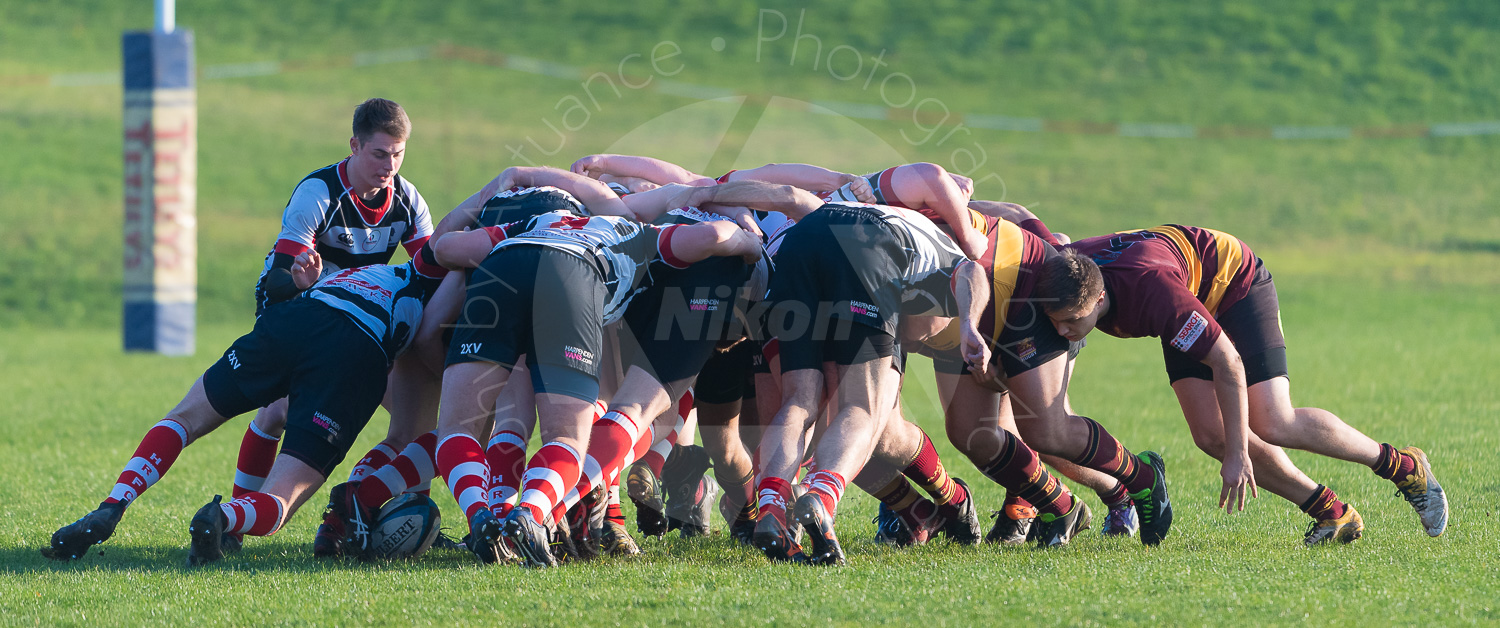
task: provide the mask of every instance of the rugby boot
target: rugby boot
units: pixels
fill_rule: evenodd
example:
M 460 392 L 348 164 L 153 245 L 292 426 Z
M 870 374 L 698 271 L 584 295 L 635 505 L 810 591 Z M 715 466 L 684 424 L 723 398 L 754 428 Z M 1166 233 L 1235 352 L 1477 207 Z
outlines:
M 600 536 L 600 551 L 610 556 L 631 557 L 641 555 L 641 550 L 629 533 L 625 525 L 615 521 L 605 521 Z
M 1007 504 L 1000 510 L 991 512 L 995 522 L 985 537 L 985 542 L 989 543 L 1016 546 L 1026 544 L 1039 526 L 1035 522 L 1038 513 L 1034 508 L 1017 504 Z
M 598 556 L 597 545 L 591 534 L 588 520 L 590 507 L 585 498 L 566 511 L 564 520 L 558 522 L 556 533 L 561 537 L 565 537 L 567 545 L 563 555 L 558 556 L 560 562 L 565 554 L 571 559 L 590 560 Z M 554 553 L 557 554 L 558 544 L 563 542 L 563 538 L 555 538 L 554 543 Z
M 364 506 L 357 501 L 356 496 L 360 481 L 340 483 L 330 490 L 330 499 L 325 515 L 325 524 L 331 514 L 341 525 L 343 533 L 341 540 L 342 553 L 347 556 L 364 559 L 369 557 L 370 545 L 370 529 L 376 522 L 378 511 Z
M 804 563 L 808 560 L 801 547 L 793 537 L 783 522 L 775 516 L 765 515 L 758 521 L 752 536 L 753 545 L 760 550 L 772 561 L 784 561 Z
M 938 510 L 944 520 L 941 531 L 953 541 L 962 544 L 971 545 L 979 543 L 981 539 L 981 527 L 979 522 L 973 494 L 966 483 L 961 479 L 954 477 L 953 481 L 964 489 L 967 495 L 962 502 L 941 507 Z
M 901 515 L 882 503 L 875 520 L 877 527 L 876 541 L 891 544 L 897 547 L 906 547 L 926 544 L 935 534 L 945 526 L 947 520 L 940 515 L 936 506 L 927 501 L 927 508 L 923 509 L 931 513 L 928 517 L 918 522 L 914 525 Z
M 1151 546 L 1158 545 L 1168 534 L 1173 518 L 1173 510 L 1169 499 L 1166 481 L 1165 463 L 1161 455 L 1151 451 L 1145 451 L 1138 455 L 1140 463 L 1150 465 L 1155 471 L 1155 481 L 1152 487 L 1130 494 L 1139 519 L 1139 529 L 1140 539 L 1143 544 Z
M 1057 516 L 1042 512 L 1035 521 L 1037 548 L 1042 549 L 1066 546 L 1074 536 L 1090 527 L 1091 523 L 1091 511 L 1081 499 L 1075 499 L 1073 508 L 1065 515 Z
M 66 561 L 80 558 L 94 545 L 102 543 L 112 535 L 125 510 L 126 503 L 121 502 L 101 503 L 99 507 L 72 523 L 62 527 L 52 535 L 49 546 L 42 550 L 43 555 L 53 560 Z
M 1414 471 L 1396 482 L 1398 492 L 1416 511 L 1427 534 L 1432 537 L 1440 536 L 1445 531 L 1448 520 L 1448 504 L 1445 493 L 1433 474 L 1426 453 L 1415 447 L 1405 447 L 1397 452 L 1409 455 L 1417 461 Z
M 883 503 L 879 503 L 877 515 L 872 521 L 876 527 L 875 542 L 885 544 L 896 544 L 898 535 L 905 533 L 900 529 L 904 527 L 904 523 L 898 514 Z
M 818 565 L 846 565 L 844 553 L 835 535 L 834 518 L 827 510 L 822 500 L 815 495 L 807 494 L 798 499 L 794 505 L 794 517 L 797 523 L 805 529 L 810 542 L 810 554 L 807 558 L 810 563 Z
M 668 530 L 669 523 L 664 514 L 664 506 L 661 483 L 649 466 L 644 464 L 635 464 L 630 468 L 625 481 L 627 494 L 636 507 L 637 528 L 644 536 L 661 538 Z
M 222 538 L 221 545 L 224 554 L 237 554 L 243 550 L 243 535 L 239 534 L 231 534 L 225 533 Z
M 1333 519 L 1326 519 L 1314 521 L 1304 536 L 1304 544 L 1309 547 L 1335 541 L 1346 544 L 1359 539 L 1362 535 L 1364 527 L 1362 519 L 1353 506 L 1347 504 L 1343 516 Z
M 550 550 L 556 564 L 572 561 L 591 560 L 594 554 L 584 554 L 585 550 L 581 549 L 576 543 L 572 526 L 566 515 L 563 519 L 554 522 L 552 526 L 548 528 L 550 536 Z M 588 547 L 586 522 L 578 527 L 583 531 L 583 546 Z
M 458 552 L 467 551 L 467 547 L 460 542 L 453 539 L 444 532 L 440 531 L 433 543 L 432 548 L 442 550 Z
M 755 518 L 757 513 L 756 505 L 752 503 L 741 506 L 736 506 L 731 499 L 729 493 L 725 492 L 719 500 L 719 506 L 720 514 L 729 525 L 729 536 L 742 545 L 748 546 L 752 544 L 754 531 L 756 524 Z
M 514 508 L 503 522 L 503 533 L 512 543 L 517 554 L 528 567 L 553 567 L 557 564 L 550 546 L 550 534 L 547 528 L 533 519 L 527 508 Z
M 192 567 L 218 561 L 223 558 L 222 539 L 228 521 L 220 506 L 222 496 L 216 495 L 212 501 L 200 508 L 191 520 L 189 529 L 191 540 L 187 561 L 187 566 Z
M 1132 503 L 1127 502 L 1123 504 L 1110 507 L 1102 525 L 1100 532 L 1103 536 L 1110 536 L 1129 537 L 1134 536 L 1140 527 L 1140 523 Z
M 710 532 L 712 506 L 721 492 L 718 482 L 711 476 L 700 474 L 697 483 L 691 487 L 680 487 L 668 492 L 666 511 L 669 523 L 669 529 L 680 529 L 682 538 L 689 538 L 706 535 Z
M 331 515 L 325 508 L 324 520 L 317 528 L 313 542 L 313 553 L 315 558 L 334 558 L 343 556 L 342 537 L 342 521 Z
M 489 509 L 485 508 L 479 510 L 469 522 L 471 532 L 465 539 L 465 546 L 484 563 L 491 564 L 508 560 L 508 552 L 503 542 L 502 524 Z

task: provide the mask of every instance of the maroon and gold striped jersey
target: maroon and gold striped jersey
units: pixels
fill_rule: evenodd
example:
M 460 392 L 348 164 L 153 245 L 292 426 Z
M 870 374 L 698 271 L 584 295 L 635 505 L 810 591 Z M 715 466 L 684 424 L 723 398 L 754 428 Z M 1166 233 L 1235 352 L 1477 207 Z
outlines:
M 1256 258 L 1248 246 L 1230 234 L 1210 229 L 1176 224 L 1089 238 L 1066 246 L 1092 258 L 1100 267 L 1112 306 L 1097 324 L 1097 328 L 1115 337 L 1160 337 L 1164 343 L 1201 361 L 1222 332 L 1214 317 L 1245 296 L 1252 282 Z

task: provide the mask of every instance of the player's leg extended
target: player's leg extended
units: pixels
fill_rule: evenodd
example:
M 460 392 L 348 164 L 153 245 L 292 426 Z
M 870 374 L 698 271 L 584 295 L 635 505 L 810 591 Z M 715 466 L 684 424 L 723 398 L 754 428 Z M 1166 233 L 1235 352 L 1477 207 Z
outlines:
M 495 559 L 493 549 L 500 535 L 498 522 L 490 511 L 486 487 L 487 473 L 484 450 L 479 441 L 489 424 L 495 400 L 510 377 L 510 369 L 492 362 L 477 361 L 456 363 L 448 367 L 444 374 L 442 400 L 438 421 L 437 469 L 457 501 L 470 528 L 471 548 L 490 548 L 489 556 L 481 552 L 481 558 Z M 488 518 L 481 516 L 480 510 L 490 514 Z
M 1138 457 L 1126 449 L 1099 422 L 1066 413 L 1067 361 L 1066 355 L 1060 355 L 1036 367 L 1010 378 L 1011 400 L 1018 425 L 1033 422 L 1024 429 L 1028 443 L 1038 451 L 1065 458 L 1081 466 L 1102 472 L 1120 481 L 1130 493 L 1140 519 L 1142 543 L 1157 545 L 1168 533 L 1173 517 L 1165 480 L 1164 463 L 1155 452 L 1144 452 Z
M 526 451 L 537 423 L 534 390 L 530 385 L 505 386 L 495 401 L 494 424 L 486 450 L 486 460 L 490 472 L 488 492 L 489 506 L 496 517 L 504 519 L 518 498 L 526 463 Z M 523 363 L 518 363 L 512 371 L 512 378 L 518 382 L 530 382 L 530 369 Z
M 1267 443 L 1252 432 L 1249 439 L 1250 456 L 1258 486 L 1293 503 L 1312 518 L 1315 523 L 1304 540 L 1310 544 L 1319 543 L 1335 538 L 1347 542 L 1357 538 L 1364 528 L 1357 512 L 1342 502 L 1332 490 L 1313 481 L 1294 464 L 1281 448 Z M 1222 460 L 1224 453 L 1223 423 L 1212 381 L 1189 377 L 1173 382 L 1172 386 L 1188 424 L 1196 445 L 1215 459 Z
M 111 536 L 125 509 L 141 494 L 157 482 L 169 469 L 186 446 L 226 422 L 228 418 L 220 415 L 205 393 L 203 380 L 201 376 L 190 388 L 186 395 L 165 417 L 150 428 L 121 473 L 109 494 L 96 510 L 55 532 L 43 554 L 58 560 L 79 559 L 93 545 L 104 542 Z
M 1442 535 L 1447 523 L 1447 501 L 1444 491 L 1433 475 L 1425 453 L 1413 447 L 1398 449 L 1390 444 L 1377 442 L 1345 423 L 1334 414 L 1320 408 L 1293 408 L 1290 398 L 1288 377 L 1279 376 L 1251 385 L 1248 390 L 1251 428 L 1258 436 L 1275 445 L 1308 451 L 1369 466 L 1378 476 L 1393 482 L 1418 514 L 1425 531 L 1432 536 Z
M 822 403 L 824 375 L 820 369 L 805 368 L 782 373 L 780 379 L 782 405 L 768 425 L 757 452 L 760 463 L 759 479 L 757 485 L 757 504 L 759 519 L 753 538 L 754 545 L 773 560 L 796 559 L 801 558 L 801 548 L 794 543 L 787 527 L 787 512 L 792 500 L 792 484 L 803 458 L 806 437 Z

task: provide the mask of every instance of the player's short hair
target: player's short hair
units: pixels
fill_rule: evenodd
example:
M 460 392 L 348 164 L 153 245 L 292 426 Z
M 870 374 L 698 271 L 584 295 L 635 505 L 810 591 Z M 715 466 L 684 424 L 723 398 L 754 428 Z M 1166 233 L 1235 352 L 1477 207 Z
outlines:
M 1091 258 L 1071 249 L 1064 249 L 1060 254 L 1045 261 L 1039 269 L 1035 291 L 1035 296 L 1047 312 L 1064 312 L 1083 308 L 1096 300 L 1103 289 L 1103 278 L 1098 266 Z
M 370 98 L 356 107 L 353 118 L 353 134 L 361 144 L 367 141 L 377 132 L 382 132 L 394 138 L 403 140 L 409 137 L 411 124 L 406 112 L 398 103 L 382 98 Z

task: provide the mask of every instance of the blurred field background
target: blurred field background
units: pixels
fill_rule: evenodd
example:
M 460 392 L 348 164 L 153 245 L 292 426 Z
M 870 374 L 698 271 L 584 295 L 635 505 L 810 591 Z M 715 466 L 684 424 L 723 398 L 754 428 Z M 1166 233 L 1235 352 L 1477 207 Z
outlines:
M 121 93 L 118 85 L 55 86 L 28 77 L 119 72 L 120 31 L 151 27 L 149 1 L 0 3 L 0 214 L 13 237 L 0 256 L 0 394 L 11 406 L 0 428 L 0 508 L 10 524 L 0 531 L 0 622 L 417 623 L 506 619 L 519 623 L 667 623 L 710 618 L 729 622 L 972 623 L 1006 617 L 1061 623 L 1494 622 L 1497 480 L 1496 306 L 1500 306 L 1500 135 L 1405 138 L 1424 125 L 1500 120 L 1500 5 L 1489 2 L 809 2 L 479 2 L 178 2 L 178 25 L 195 30 L 199 67 L 281 62 L 281 74 L 199 79 L 199 354 L 186 360 L 120 353 Z M 470 567 L 460 557 L 435 555 L 415 565 L 331 566 L 310 563 L 311 510 L 222 568 L 191 577 L 180 571 L 187 518 L 216 491 L 227 491 L 242 421 L 196 444 L 129 516 L 103 557 L 60 568 L 35 554 L 50 532 L 96 503 L 143 432 L 253 319 L 252 289 L 291 189 L 306 172 L 345 157 L 350 112 L 361 99 L 380 95 L 404 104 L 415 125 L 402 175 L 413 181 L 439 216 L 517 158 L 563 167 L 589 152 L 628 150 L 676 160 L 711 175 L 773 161 L 806 161 L 857 173 L 920 160 L 972 172 L 979 197 L 1021 202 L 1073 237 L 1173 222 L 1215 227 L 1247 240 L 1278 277 L 1298 404 L 1326 406 L 1378 439 L 1427 448 L 1454 501 L 1454 525 L 1443 539 L 1427 540 L 1407 507 L 1362 468 L 1294 453 L 1296 462 L 1360 508 L 1371 531 L 1359 547 L 1301 550 L 1302 514 L 1268 494 L 1234 519 L 1212 510 L 1218 466 L 1194 449 L 1163 377 L 1156 343 L 1093 338 L 1075 377 L 1074 403 L 1137 447 L 1166 451 L 1181 522 L 1160 552 L 1085 535 L 1070 551 L 1044 554 L 937 546 L 900 554 L 868 543 L 874 500 L 853 493 L 839 516 L 854 567 L 818 573 L 767 565 L 726 541 L 650 543 L 647 561 L 574 567 L 545 574 Z M 1122 122 L 1224 129 L 1356 127 L 1403 137 L 1312 139 L 1244 137 L 1140 138 L 1086 132 Z M 798 103 L 834 101 L 884 107 L 878 84 L 893 72 L 909 76 L 926 108 L 880 120 L 810 114 Z M 473 51 L 538 60 L 658 82 L 648 89 L 583 90 L 578 79 L 494 67 Z M 934 123 L 942 112 L 1053 120 L 1052 132 L 1001 131 Z M 939 441 L 942 421 L 917 369 L 906 392 L 911 414 Z M 352 66 L 356 53 L 427 49 L 409 62 Z M 666 82 L 725 89 L 730 98 L 703 102 Z M 670 77 L 649 65 L 660 41 L 682 50 L 659 64 Z M 960 477 L 978 474 L 945 444 L 944 458 Z M 385 420 L 377 417 L 362 441 L 376 442 Z M 995 508 L 1001 491 L 989 484 L 978 491 Z M 456 526 L 456 509 L 445 495 L 436 499 Z M 587 104 L 586 115 L 569 114 L 571 96 Z

